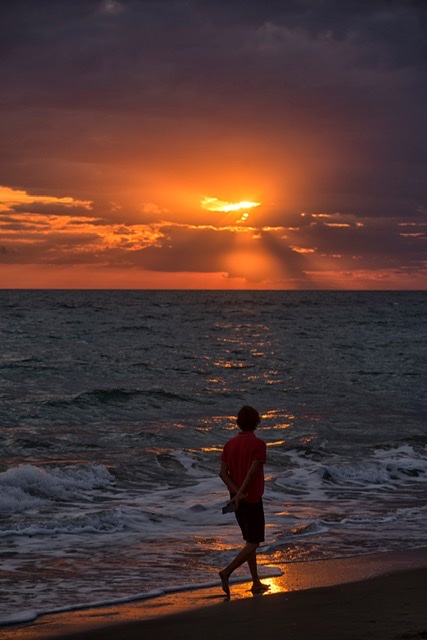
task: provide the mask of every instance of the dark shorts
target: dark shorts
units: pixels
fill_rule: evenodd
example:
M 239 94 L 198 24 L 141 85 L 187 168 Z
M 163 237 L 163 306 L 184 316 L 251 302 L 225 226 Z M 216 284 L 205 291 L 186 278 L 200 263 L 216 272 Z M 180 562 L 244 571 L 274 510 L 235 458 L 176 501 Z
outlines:
M 242 532 L 243 538 L 246 542 L 253 543 L 259 543 L 264 541 L 265 529 L 265 520 L 262 499 L 258 503 L 240 503 L 235 515 Z

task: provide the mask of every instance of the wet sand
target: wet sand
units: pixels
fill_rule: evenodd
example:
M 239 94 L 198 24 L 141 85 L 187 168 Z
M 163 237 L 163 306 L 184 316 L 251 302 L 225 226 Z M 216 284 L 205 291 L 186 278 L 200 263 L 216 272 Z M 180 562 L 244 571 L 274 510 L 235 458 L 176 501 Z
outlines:
M 0 628 L 0 640 L 38 640 L 55 638 L 79 640 L 131 640 L 154 636 L 158 640 L 175 640 L 192 638 L 234 640 L 238 637 L 245 637 L 249 640 L 304 639 L 353 640 L 413 640 L 427 637 L 427 548 L 398 554 L 382 554 L 342 560 L 284 565 L 282 577 L 264 579 L 271 587 L 269 594 L 254 596 L 249 591 L 250 583 L 231 584 L 231 601 L 224 599 L 220 586 L 172 594 L 149 600 L 113 607 L 106 607 L 40 617 L 31 624 Z

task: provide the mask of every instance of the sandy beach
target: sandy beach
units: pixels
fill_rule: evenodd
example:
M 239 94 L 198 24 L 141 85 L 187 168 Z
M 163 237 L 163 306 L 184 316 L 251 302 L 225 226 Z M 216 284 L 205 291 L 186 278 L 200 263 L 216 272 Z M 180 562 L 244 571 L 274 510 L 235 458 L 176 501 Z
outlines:
M 173 594 L 164 597 L 113 607 L 105 607 L 41 617 L 29 624 L 1 628 L 0 640 L 40 640 L 49 638 L 101 640 L 131 640 L 143 637 L 174 640 L 201 636 L 206 640 L 217 638 L 234 640 L 237 635 L 268 640 L 283 637 L 297 640 L 310 638 L 334 640 L 361 640 L 367 638 L 378 640 L 408 640 L 427 637 L 427 548 L 403 553 L 387 554 L 313 563 L 297 563 L 284 566 L 282 577 L 265 579 L 271 586 L 269 594 L 253 597 L 249 591 L 249 582 L 232 583 L 232 597 L 230 601 L 224 599 L 218 586 Z

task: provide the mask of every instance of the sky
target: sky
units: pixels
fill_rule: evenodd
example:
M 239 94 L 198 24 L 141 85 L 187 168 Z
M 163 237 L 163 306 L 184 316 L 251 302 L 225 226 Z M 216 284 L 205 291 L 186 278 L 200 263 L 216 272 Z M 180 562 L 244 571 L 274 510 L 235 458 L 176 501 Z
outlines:
M 1 0 L 0 21 L 0 288 L 283 289 L 427 289 L 427 2 L 421 0 L 51 0 Z

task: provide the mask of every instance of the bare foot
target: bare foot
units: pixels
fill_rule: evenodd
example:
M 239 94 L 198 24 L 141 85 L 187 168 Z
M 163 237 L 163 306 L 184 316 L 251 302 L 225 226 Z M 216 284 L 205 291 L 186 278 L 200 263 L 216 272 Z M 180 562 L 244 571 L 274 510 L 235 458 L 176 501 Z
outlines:
M 263 593 L 269 590 L 270 589 L 270 585 L 264 584 L 260 582 L 258 583 L 253 583 L 251 590 L 252 594 L 258 594 Z
M 230 597 L 229 580 L 229 576 L 223 571 L 219 571 L 219 576 L 221 580 L 222 586 L 222 588 L 228 599 Z

